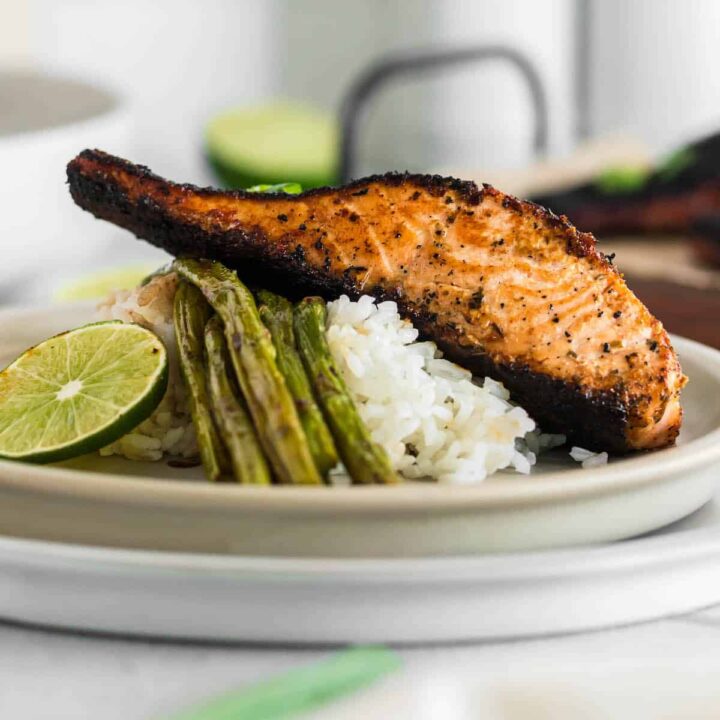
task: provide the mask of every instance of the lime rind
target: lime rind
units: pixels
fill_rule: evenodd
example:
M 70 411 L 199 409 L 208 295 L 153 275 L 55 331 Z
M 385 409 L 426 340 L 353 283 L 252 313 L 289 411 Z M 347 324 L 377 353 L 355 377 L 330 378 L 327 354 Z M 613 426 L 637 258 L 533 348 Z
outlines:
M 168 383 L 167 351 L 157 335 L 139 325 L 110 321 L 92 324 L 57 335 L 26 351 L 0 373 L 0 458 L 40 463 L 60 461 L 98 450 L 122 437 L 150 416 L 165 394 Z
M 205 129 L 205 144 L 207 159 L 225 186 L 240 188 L 263 184 L 278 184 L 290 181 L 299 183 L 308 188 L 334 184 L 336 179 L 340 130 L 334 117 L 315 108 L 292 102 L 278 102 L 266 106 L 230 109 L 212 118 Z

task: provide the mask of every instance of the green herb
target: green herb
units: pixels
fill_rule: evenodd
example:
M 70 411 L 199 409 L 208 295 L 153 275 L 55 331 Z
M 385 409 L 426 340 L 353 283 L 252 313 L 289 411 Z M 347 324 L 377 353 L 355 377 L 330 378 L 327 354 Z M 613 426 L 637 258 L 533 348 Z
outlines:
M 204 705 L 174 716 L 169 720 L 281 720 L 307 713 L 343 696 L 357 691 L 373 683 L 383 676 L 399 668 L 401 664 L 400 658 L 393 652 L 381 647 L 357 647 L 338 653 L 323 661 L 309 666 L 292 670 L 280 676 L 222 696 Z
M 295 194 L 300 194 L 303 190 L 301 184 L 296 182 L 285 182 L 287 183 L 271 184 L 263 184 L 255 185 L 246 189 L 247 192 L 276 193 Z
M 616 166 L 605 170 L 599 175 L 596 181 L 596 186 L 599 191 L 608 194 L 622 194 L 631 193 L 640 190 L 646 183 L 650 175 L 650 171 L 644 168 L 627 166 Z

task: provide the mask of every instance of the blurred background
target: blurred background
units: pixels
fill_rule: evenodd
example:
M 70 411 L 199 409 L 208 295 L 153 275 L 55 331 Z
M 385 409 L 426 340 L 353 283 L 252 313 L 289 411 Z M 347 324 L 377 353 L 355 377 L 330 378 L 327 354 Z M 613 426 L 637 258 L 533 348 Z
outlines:
M 330 0 L 123 0 L 0 0 L 0 195 L 3 205 L 0 234 L 5 262 L 0 270 L 0 303 L 33 302 L 88 297 L 159 264 L 162 254 L 75 209 L 64 185 L 64 164 L 83 147 L 96 146 L 126 156 L 178 181 L 241 186 L 262 182 L 297 181 L 309 186 L 395 169 L 448 174 L 484 181 L 566 213 L 581 229 L 595 232 L 646 301 L 673 329 L 720 346 L 720 331 L 706 319 L 720 290 L 720 150 L 712 135 L 720 129 L 720 85 L 712 72 L 720 59 L 716 34 L 720 19 L 720 3 L 710 0 L 372 0 L 357 4 Z M 462 51 L 484 57 L 442 66 L 437 51 Z M 687 302 L 670 302 L 680 287 Z M 377 83 L 361 84 L 375 68 Z M 398 60 L 407 70 L 389 72 Z

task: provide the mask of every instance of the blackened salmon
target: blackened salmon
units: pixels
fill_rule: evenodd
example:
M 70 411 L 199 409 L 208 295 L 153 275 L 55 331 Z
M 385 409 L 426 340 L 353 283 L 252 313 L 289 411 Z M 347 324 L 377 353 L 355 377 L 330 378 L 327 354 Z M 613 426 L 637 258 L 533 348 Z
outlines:
M 680 391 L 686 380 L 663 326 L 632 293 L 610 260 L 597 250 L 593 236 L 578 232 L 569 222 L 532 203 L 520 201 L 491 187 L 442 177 L 393 173 L 357 180 L 344 187 L 317 189 L 296 196 L 216 190 L 172 183 L 152 174 L 148 169 L 97 151 L 86 150 L 68 164 L 69 189 L 77 205 L 178 256 L 210 257 L 238 270 L 243 280 L 335 296 L 344 292 L 355 298 L 364 293 L 397 301 L 401 312 L 449 358 L 476 373 L 500 380 L 546 432 L 565 432 L 573 443 L 595 450 L 618 452 L 661 447 L 674 443 L 681 424 Z

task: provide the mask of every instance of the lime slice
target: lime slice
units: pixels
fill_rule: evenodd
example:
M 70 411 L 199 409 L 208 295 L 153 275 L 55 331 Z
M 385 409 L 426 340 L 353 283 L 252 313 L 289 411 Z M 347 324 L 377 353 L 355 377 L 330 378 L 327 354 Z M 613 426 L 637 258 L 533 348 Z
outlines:
M 306 189 L 335 183 L 338 157 L 338 130 L 336 121 L 332 116 L 310 107 L 291 103 L 277 103 L 263 107 L 232 109 L 212 119 L 206 129 L 206 148 L 208 158 L 223 183 L 228 186 L 241 188 L 262 184 L 299 183 Z
M 0 457 L 41 463 L 62 460 L 97 450 L 120 438 L 148 417 L 158 405 L 166 391 L 168 379 L 167 353 L 160 339 L 150 331 L 138 325 L 113 321 L 88 325 L 53 337 L 26 351 L 0 374 Z

